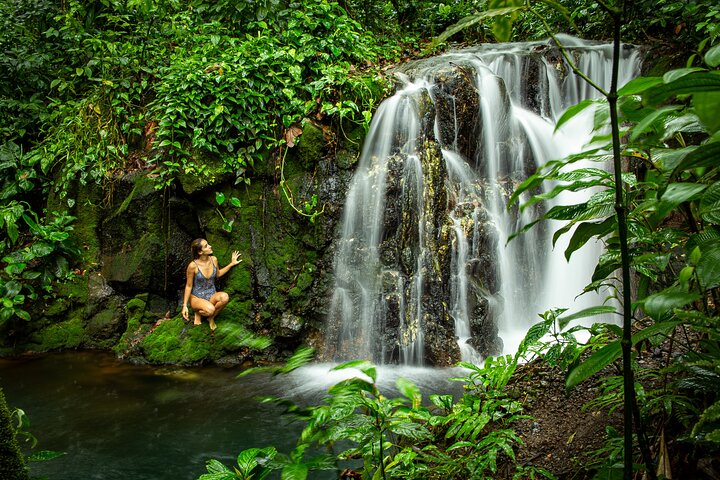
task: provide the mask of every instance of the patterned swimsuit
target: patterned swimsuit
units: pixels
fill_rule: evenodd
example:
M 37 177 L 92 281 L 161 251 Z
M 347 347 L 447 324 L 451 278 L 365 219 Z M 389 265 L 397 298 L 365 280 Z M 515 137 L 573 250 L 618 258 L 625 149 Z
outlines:
M 216 293 L 215 281 L 217 274 L 216 268 L 213 261 L 213 270 L 211 275 L 208 279 L 203 275 L 199 265 L 195 262 L 197 269 L 191 292 L 192 295 L 205 300 L 209 301 L 212 296 Z

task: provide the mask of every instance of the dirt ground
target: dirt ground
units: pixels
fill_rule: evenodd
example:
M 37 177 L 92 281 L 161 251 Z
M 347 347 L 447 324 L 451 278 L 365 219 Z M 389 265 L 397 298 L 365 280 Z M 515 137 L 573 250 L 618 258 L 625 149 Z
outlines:
M 585 405 L 597 396 L 599 389 L 596 380 L 588 380 L 566 394 L 564 371 L 550 368 L 542 362 L 533 362 L 519 367 L 509 386 L 510 390 L 524 405 L 523 414 L 533 417 L 516 422 L 513 427 L 524 443 L 517 451 L 517 464 L 530 465 L 548 470 L 559 479 L 581 480 L 593 477 L 586 472 L 593 462 L 592 454 L 605 445 L 606 429 L 610 426 L 622 432 L 622 414 L 620 409 L 611 415 L 607 410 L 585 409 Z

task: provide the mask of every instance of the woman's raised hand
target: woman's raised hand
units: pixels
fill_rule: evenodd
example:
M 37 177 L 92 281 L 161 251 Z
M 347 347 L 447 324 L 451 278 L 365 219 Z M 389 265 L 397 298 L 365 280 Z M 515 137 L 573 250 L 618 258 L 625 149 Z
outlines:
M 238 264 L 242 262 L 243 261 L 239 258 L 240 256 L 240 252 L 238 251 L 233 251 L 232 256 L 231 263 L 233 266 Z

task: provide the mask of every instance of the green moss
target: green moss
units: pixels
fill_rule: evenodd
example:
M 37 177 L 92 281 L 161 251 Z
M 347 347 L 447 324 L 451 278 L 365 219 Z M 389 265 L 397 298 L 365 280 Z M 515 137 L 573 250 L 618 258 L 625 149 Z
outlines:
M 223 311 L 218 317 L 218 325 L 225 322 L 227 318 L 232 322 L 245 325 L 251 320 L 255 302 L 254 300 L 250 299 L 243 301 L 239 301 L 231 297 L 230 301 Z
M 106 278 L 118 281 L 125 282 L 134 276 L 138 276 L 138 284 L 144 286 L 150 284 L 150 280 L 154 273 L 154 265 L 149 259 L 157 257 L 157 252 L 162 252 L 164 247 L 163 242 L 157 231 L 149 231 L 138 239 L 132 250 L 125 252 L 118 252 L 115 256 L 111 257 L 106 265 L 104 270 Z
M 100 242 L 98 236 L 97 226 L 100 221 L 100 214 L 101 210 L 97 207 L 102 203 L 101 190 L 96 184 L 78 185 L 78 191 L 74 214 L 76 220 L 73 226 L 73 236 L 83 252 L 83 261 L 85 268 L 92 269 L 99 264 L 100 246 Z
M 4 480 L 28 480 L 29 476 L 25 465 L 24 458 L 21 452 L 12 427 L 10 412 L 2 389 L 0 389 L 0 477 Z
M 139 196 L 145 196 L 150 195 L 155 192 L 155 181 L 143 174 L 139 174 L 134 177 L 133 189 L 131 191 L 118 208 L 110 218 L 120 215 L 126 212 L 134 199 Z
M 211 357 L 211 349 L 213 338 L 207 325 L 195 326 L 185 323 L 180 317 L 164 321 L 142 340 L 140 348 L 149 362 L 159 364 L 179 364 L 184 365 L 195 364 Z
M 126 304 L 126 308 L 128 315 L 133 316 L 139 313 L 141 314 L 145 311 L 147 303 L 148 293 L 138 295 L 132 299 Z
M 46 351 L 67 348 L 76 348 L 81 344 L 85 331 L 82 318 L 79 315 L 66 321 L 50 325 L 34 333 L 31 339 L 31 346 L 38 351 Z
M 219 184 L 228 179 L 233 174 L 221 160 L 206 157 L 197 159 L 194 163 L 201 166 L 201 172 L 194 171 L 181 173 L 178 177 L 182 189 L 188 194 L 192 194 L 206 189 Z
M 120 357 L 124 356 L 130 349 L 134 339 L 142 337 L 151 327 L 150 325 L 141 325 L 140 321 L 136 318 L 129 318 L 127 324 L 125 331 L 116 345 L 112 347 L 112 350 Z
M 67 312 L 79 305 L 86 305 L 88 302 L 88 284 L 87 277 L 79 276 L 70 281 L 54 285 L 52 294 L 53 296 L 52 300 L 48 301 L 47 306 L 42 315 L 46 317 L 58 317 L 62 316 L 67 317 Z
M 294 153 L 291 158 L 292 162 L 287 162 L 285 166 L 285 175 L 291 174 L 296 170 L 288 164 L 296 164 L 304 170 L 311 170 L 323 156 L 326 143 L 322 130 L 307 120 L 303 122 L 302 131 L 302 135 L 296 139 L 297 143 L 295 150 L 290 150 Z

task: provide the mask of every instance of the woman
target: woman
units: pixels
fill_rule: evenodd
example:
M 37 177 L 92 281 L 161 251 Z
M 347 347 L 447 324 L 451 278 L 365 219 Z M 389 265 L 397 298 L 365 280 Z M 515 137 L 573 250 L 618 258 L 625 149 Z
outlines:
M 216 330 L 215 318 L 229 301 L 228 293 L 216 291 L 215 280 L 221 277 L 233 267 L 241 262 L 238 251 L 233 251 L 231 262 L 220 270 L 216 256 L 212 255 L 213 251 L 211 245 L 204 239 L 195 239 L 191 244 L 192 261 L 188 265 L 186 273 L 186 283 L 183 302 L 182 315 L 185 320 L 189 319 L 188 301 L 194 312 L 194 325 L 200 325 L 202 317 L 207 317 L 210 330 Z

